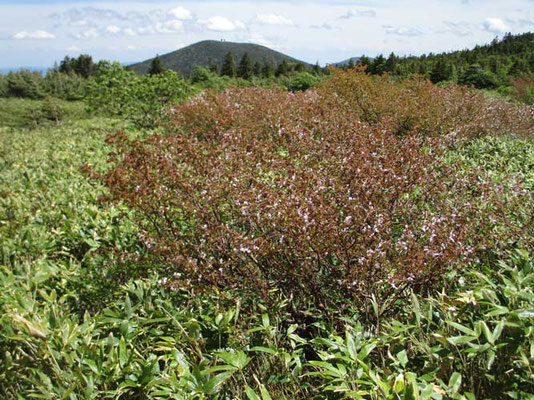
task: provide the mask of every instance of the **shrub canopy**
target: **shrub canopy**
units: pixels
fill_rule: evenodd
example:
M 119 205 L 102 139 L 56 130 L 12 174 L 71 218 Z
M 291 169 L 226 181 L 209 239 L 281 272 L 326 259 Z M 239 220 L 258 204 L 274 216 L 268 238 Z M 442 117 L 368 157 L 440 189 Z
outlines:
M 228 90 L 221 93 L 205 92 L 188 102 L 177 104 L 168 110 L 170 120 L 165 133 L 130 142 L 123 133 L 109 139 L 118 146 L 111 160 L 115 165 L 104 178 L 113 198 L 124 202 L 139 212 L 144 241 L 175 287 L 203 287 L 238 288 L 269 300 L 280 291 L 296 304 L 311 303 L 318 310 L 341 309 L 350 304 L 357 305 L 370 298 L 379 298 L 383 307 L 407 288 L 424 289 L 440 278 L 443 272 L 461 262 L 496 251 L 494 237 L 507 244 L 504 226 L 509 234 L 526 223 L 509 211 L 522 195 L 519 191 L 505 194 L 499 186 L 480 178 L 476 171 L 467 175 L 441 160 L 441 149 L 493 129 L 529 130 L 521 125 L 506 124 L 513 119 L 510 112 L 521 112 L 533 121 L 532 111 L 505 110 L 499 113 L 480 96 L 454 86 L 441 89 L 425 81 L 413 80 L 395 85 L 386 76 L 374 78 L 358 72 L 334 72 L 334 76 L 315 91 L 292 93 L 254 88 Z

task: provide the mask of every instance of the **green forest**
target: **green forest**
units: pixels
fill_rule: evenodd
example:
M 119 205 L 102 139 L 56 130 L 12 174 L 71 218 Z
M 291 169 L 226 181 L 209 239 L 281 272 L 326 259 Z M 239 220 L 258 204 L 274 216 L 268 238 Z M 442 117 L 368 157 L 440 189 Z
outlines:
M 475 49 L 414 57 L 365 57 L 340 68 L 292 62 L 253 62 L 247 52 L 239 59 L 228 51 L 221 65 L 194 66 L 189 76 L 165 68 L 159 55 L 152 60 L 147 74 L 140 74 L 116 62 L 96 61 L 89 55 L 63 59 L 45 75 L 26 70 L 0 75 L 0 399 L 302 400 L 307 399 L 423 400 L 534 399 L 534 229 L 532 212 L 534 187 L 534 34 L 510 35 Z

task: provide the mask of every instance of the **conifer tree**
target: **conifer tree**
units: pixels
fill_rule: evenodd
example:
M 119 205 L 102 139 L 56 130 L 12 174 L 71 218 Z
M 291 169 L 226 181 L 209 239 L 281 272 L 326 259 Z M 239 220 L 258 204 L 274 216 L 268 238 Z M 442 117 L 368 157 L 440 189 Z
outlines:
M 381 54 L 380 53 L 373 61 L 369 68 L 368 68 L 371 73 L 375 75 L 382 75 L 385 71 L 386 73 L 386 61 L 385 57 Z
M 430 73 L 430 80 L 434 83 L 450 80 L 452 76 L 452 68 L 447 62 L 442 59 L 440 59 L 433 67 Z
M 286 75 L 288 74 L 290 69 L 289 65 L 286 60 L 283 60 L 279 65 L 276 71 L 276 75 L 277 77 L 281 76 Z
M 398 63 L 398 59 L 396 55 L 392 52 L 389 56 L 387 60 L 386 59 L 385 68 L 386 72 L 390 73 L 391 74 L 395 74 L 396 72 L 397 67 Z
M 268 78 L 274 75 L 275 72 L 274 69 L 273 65 L 269 62 L 268 61 L 264 61 L 262 68 L 262 76 L 266 78 Z
M 228 52 L 225 57 L 224 60 L 221 70 L 221 75 L 232 77 L 236 77 L 236 65 L 234 56 L 232 52 Z
M 217 64 L 213 59 L 214 58 L 210 58 L 209 61 L 208 66 L 208 70 L 211 72 L 215 74 L 218 74 L 219 70 L 219 68 Z
M 256 61 L 255 65 L 254 63 L 253 74 L 253 75 L 258 77 L 262 75 L 262 67 L 259 61 Z
M 239 66 L 237 73 L 238 77 L 245 79 L 250 79 L 251 76 L 253 71 L 252 62 L 248 53 L 245 53 L 242 57 L 240 61 Z
M 368 68 L 371 64 L 372 62 L 368 56 L 362 55 L 358 61 L 358 65 L 363 67 Z
M 153 75 L 162 73 L 165 70 L 163 66 L 161 58 L 160 58 L 158 54 L 151 62 L 148 72 L 149 75 Z

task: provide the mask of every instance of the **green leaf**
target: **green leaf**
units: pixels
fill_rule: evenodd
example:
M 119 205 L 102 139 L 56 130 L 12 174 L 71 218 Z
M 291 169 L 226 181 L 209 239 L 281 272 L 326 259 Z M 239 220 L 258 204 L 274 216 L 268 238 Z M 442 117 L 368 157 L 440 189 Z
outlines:
M 462 345 L 473 341 L 477 339 L 477 337 L 473 336 L 457 336 L 453 337 L 447 338 L 447 341 L 452 344 L 455 345 Z
M 362 361 L 376 348 L 376 344 L 372 343 L 364 346 L 363 347 L 360 351 L 358 355 L 358 359 Z
M 397 357 L 399 361 L 403 367 L 407 367 L 406 366 L 408 362 L 408 359 L 407 354 L 405 350 L 403 350 L 398 353 L 397 352 Z
M 493 345 L 494 343 L 494 341 L 493 336 L 491 331 L 487 325 L 484 321 L 480 321 L 481 327 L 482 325 L 482 330 L 484 334 L 484 336 L 489 343 Z
M 251 351 L 255 351 L 267 353 L 273 355 L 277 354 L 277 351 L 274 349 L 261 346 L 255 346 L 250 349 Z
M 451 376 L 448 385 L 449 390 L 449 394 L 453 395 L 453 394 L 457 393 L 461 385 L 462 381 L 462 376 L 458 372 L 454 372 Z
M 245 392 L 249 400 L 261 400 L 259 396 L 254 392 L 254 390 L 247 385 L 245 388 Z
M 404 376 L 401 372 L 401 374 L 399 374 L 395 380 L 393 387 L 394 392 L 399 394 L 404 392 L 405 386 Z
M 446 320 L 445 322 L 449 325 L 455 328 L 468 335 L 476 337 L 478 336 L 475 331 L 458 323 L 452 321 Z
M 260 385 L 260 391 L 262 399 L 263 400 L 272 400 L 271 396 L 270 395 L 264 385 Z
M 492 335 L 494 343 L 495 342 L 499 339 L 499 338 L 501 335 L 505 325 L 505 323 L 504 321 L 500 321 L 495 328 Z
M 126 343 L 124 337 L 121 337 L 119 342 L 119 346 L 118 350 L 119 354 L 119 366 L 123 369 L 124 369 L 128 361 L 128 353 L 126 347 Z
M 210 395 L 214 394 L 219 390 L 219 386 L 223 383 L 229 378 L 233 375 L 233 372 L 224 372 L 211 378 L 204 386 L 204 393 Z

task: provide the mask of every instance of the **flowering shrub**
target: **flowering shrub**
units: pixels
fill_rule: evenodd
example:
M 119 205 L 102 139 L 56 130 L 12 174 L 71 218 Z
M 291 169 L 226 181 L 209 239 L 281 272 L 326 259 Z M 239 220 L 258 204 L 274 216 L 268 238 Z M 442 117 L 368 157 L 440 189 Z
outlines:
M 472 90 L 466 87 L 451 85 L 438 87 L 422 77 L 416 77 L 394 84 L 387 75 L 371 76 L 357 70 L 354 74 L 333 70 L 335 78 L 326 82 L 321 89 L 323 96 L 336 96 L 342 99 L 346 106 L 362 120 L 371 124 L 385 124 L 386 128 L 398 134 L 406 133 L 427 136 L 437 136 L 451 140 L 469 139 L 488 133 L 510 133 L 524 135 L 534 135 L 534 108 L 519 106 L 499 100 L 487 100 L 482 92 Z
M 512 80 L 513 94 L 515 99 L 524 103 L 532 105 L 534 104 L 534 74 L 516 78 Z
M 123 201 L 139 212 L 143 242 L 164 270 L 172 287 L 201 287 L 238 288 L 271 300 L 281 291 L 295 306 L 312 304 L 315 309 L 328 312 L 353 305 L 370 304 L 372 297 L 382 312 L 408 289 L 425 290 L 449 268 L 495 248 L 493 239 L 498 235 L 503 245 L 521 221 L 510 222 L 507 211 L 521 195 L 520 191 L 504 196 L 497 185 L 483 179 L 482 173 L 460 174 L 455 166 L 439 161 L 444 137 L 462 139 L 482 134 L 489 126 L 483 98 L 456 87 L 441 89 L 418 79 L 397 86 L 380 77 L 375 80 L 362 74 L 336 72 L 333 78 L 315 91 L 293 93 L 255 88 L 233 89 L 220 93 L 206 92 L 170 109 L 166 133 L 131 141 L 121 132 L 108 140 L 117 146 L 110 160 L 114 165 L 104 178 L 113 199 Z

